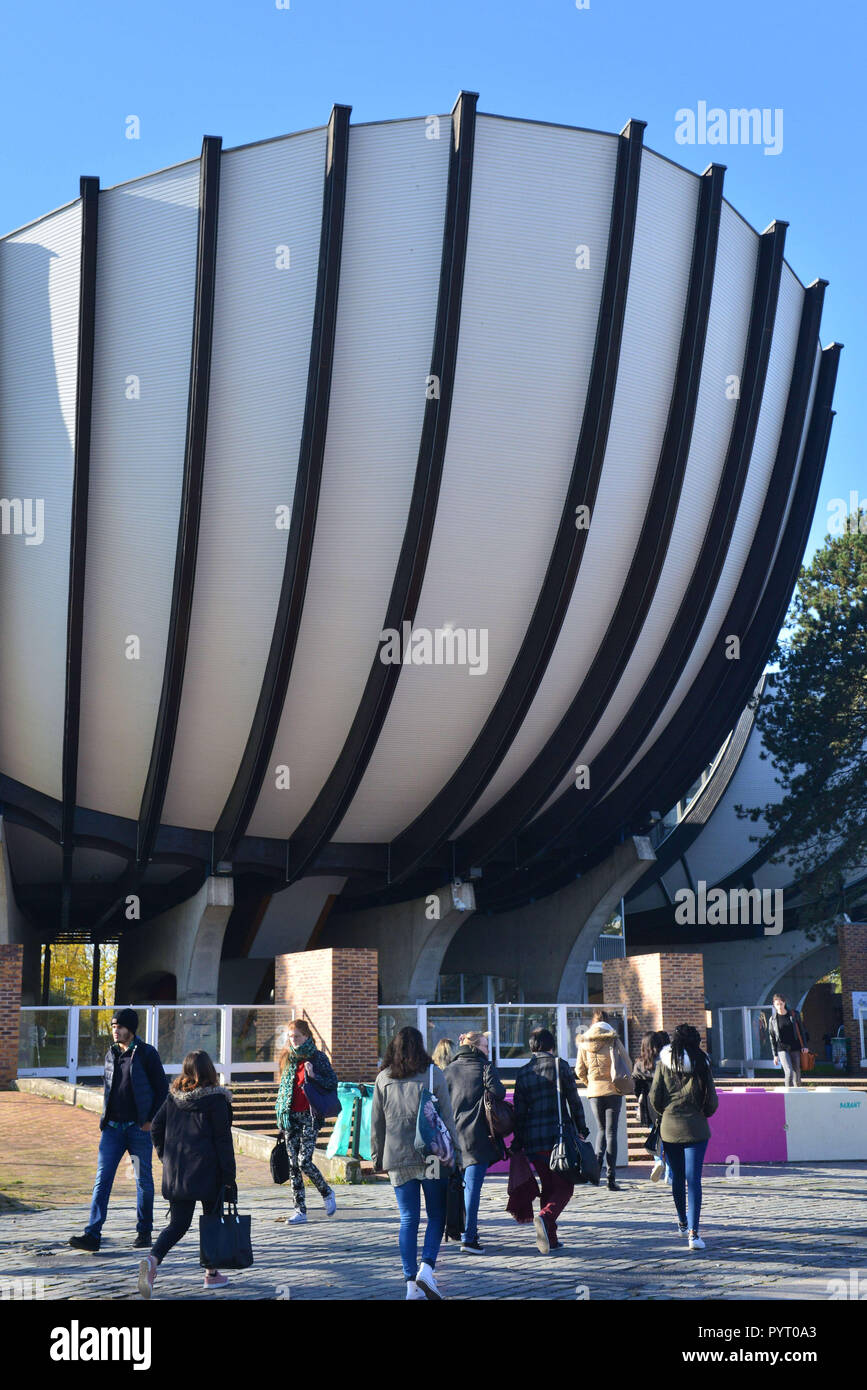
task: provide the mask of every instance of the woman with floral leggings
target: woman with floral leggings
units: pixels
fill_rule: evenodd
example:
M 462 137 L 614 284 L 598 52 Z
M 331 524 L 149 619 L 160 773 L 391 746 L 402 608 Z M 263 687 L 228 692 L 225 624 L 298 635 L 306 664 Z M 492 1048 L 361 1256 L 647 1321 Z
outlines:
M 287 1045 L 279 1057 L 280 1080 L 276 1102 L 277 1122 L 284 1136 L 288 1155 L 295 1210 L 289 1221 L 296 1224 L 307 1221 L 304 1177 L 308 1177 L 324 1199 L 326 1215 L 331 1216 L 336 1210 L 336 1199 L 333 1191 L 312 1160 L 318 1132 L 322 1124 L 322 1116 L 311 1107 L 304 1090 L 305 1079 L 312 1076 L 325 1090 L 337 1089 L 337 1078 L 327 1058 L 315 1046 L 309 1026 L 303 1019 L 293 1019 L 289 1024 Z

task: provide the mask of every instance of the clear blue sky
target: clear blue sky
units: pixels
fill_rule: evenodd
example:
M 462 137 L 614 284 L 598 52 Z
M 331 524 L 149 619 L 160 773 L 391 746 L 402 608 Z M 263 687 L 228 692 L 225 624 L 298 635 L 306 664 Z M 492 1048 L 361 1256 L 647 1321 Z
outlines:
M 289 10 L 278 9 L 274 0 L 75 0 L 43 0 L 37 5 L 7 0 L 0 18 L 0 126 L 3 142 L 3 176 L 0 182 L 0 235 L 77 196 L 79 174 L 99 174 L 104 187 L 196 155 L 203 133 L 221 135 L 226 147 L 326 123 L 332 102 L 350 104 L 357 122 L 447 111 L 461 87 L 480 92 L 480 110 L 617 131 L 632 116 L 647 120 L 646 144 L 698 172 L 713 158 L 727 165 L 726 196 L 760 230 L 775 217 L 788 220 L 787 260 L 806 284 L 819 274 L 829 280 L 822 339 L 845 343 L 835 404 L 837 415 L 810 549 L 827 529 L 827 500 L 854 490 L 867 499 L 865 356 L 865 275 L 857 247 L 865 242 L 864 62 L 867 21 L 855 0 L 732 0 L 719 5 L 658 0 L 589 0 L 589 10 L 578 10 L 572 0 L 289 0 Z M 682 146 L 675 141 L 675 111 L 705 101 L 709 108 L 753 107 L 783 110 L 783 151 L 766 156 L 760 146 Z M 125 117 L 141 119 L 141 139 L 125 139 Z

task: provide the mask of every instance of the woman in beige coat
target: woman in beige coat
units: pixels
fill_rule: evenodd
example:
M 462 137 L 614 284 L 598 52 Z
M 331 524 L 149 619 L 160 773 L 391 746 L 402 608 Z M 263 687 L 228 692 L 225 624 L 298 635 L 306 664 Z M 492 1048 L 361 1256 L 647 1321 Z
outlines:
M 579 1086 L 586 1086 L 588 1099 L 597 1124 L 596 1153 L 600 1166 L 607 1153 L 607 1178 L 609 1190 L 620 1191 L 615 1180 L 617 1157 L 617 1131 L 624 1094 L 634 1091 L 631 1060 L 604 1010 L 596 1009 L 590 1027 L 582 1034 L 577 1035 L 578 1050 L 576 1077 Z

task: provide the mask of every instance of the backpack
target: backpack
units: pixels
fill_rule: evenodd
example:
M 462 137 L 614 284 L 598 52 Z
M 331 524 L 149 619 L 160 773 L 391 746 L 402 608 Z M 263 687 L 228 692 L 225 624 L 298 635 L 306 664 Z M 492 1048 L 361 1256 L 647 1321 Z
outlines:
M 446 1166 L 450 1166 L 454 1161 L 454 1147 L 448 1130 L 438 1111 L 438 1104 L 433 1091 L 433 1064 L 430 1065 L 428 1087 L 421 1086 L 414 1144 L 415 1150 L 425 1158 L 433 1157 Z

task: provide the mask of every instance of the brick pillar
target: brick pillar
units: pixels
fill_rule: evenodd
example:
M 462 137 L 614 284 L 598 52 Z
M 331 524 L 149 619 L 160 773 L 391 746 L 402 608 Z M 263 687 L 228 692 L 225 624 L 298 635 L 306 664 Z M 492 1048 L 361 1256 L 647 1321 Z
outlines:
M 378 958 L 376 950 L 364 948 L 330 948 L 286 954 L 275 958 L 275 1005 L 287 1005 L 286 1021 L 294 1015 L 309 1023 L 316 1043 L 329 1057 L 340 1080 L 373 1082 L 378 1065 Z
M 17 1076 L 23 959 L 23 946 L 19 944 L 0 945 L 0 1089 L 10 1089 Z
M 669 952 L 642 955 L 603 961 L 603 998 L 606 1003 L 627 1005 L 630 1048 L 633 1055 L 637 1055 L 638 1043 L 643 1033 L 663 1029 L 671 1034 L 679 1023 L 689 1023 L 696 1027 L 706 1047 L 706 1027 L 703 959 L 700 953 Z
M 853 1005 L 853 992 L 867 992 L 867 923 L 840 924 L 837 929 L 839 952 L 844 1032 L 850 1043 L 850 1072 L 860 1074 L 861 1046 L 859 1025 Z

